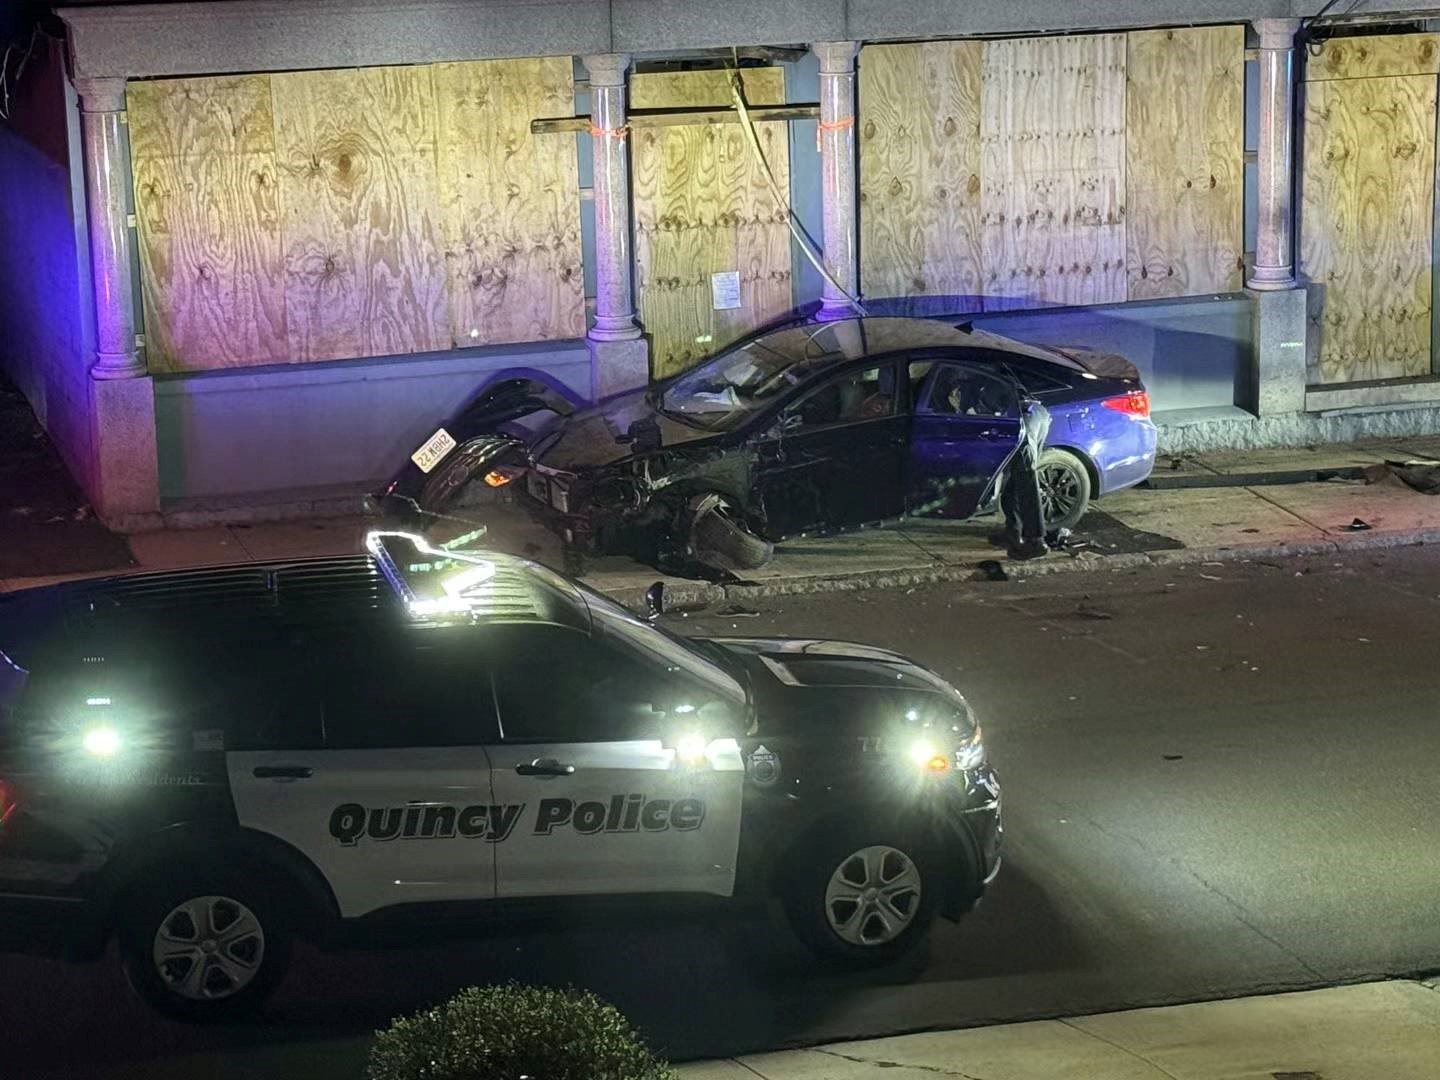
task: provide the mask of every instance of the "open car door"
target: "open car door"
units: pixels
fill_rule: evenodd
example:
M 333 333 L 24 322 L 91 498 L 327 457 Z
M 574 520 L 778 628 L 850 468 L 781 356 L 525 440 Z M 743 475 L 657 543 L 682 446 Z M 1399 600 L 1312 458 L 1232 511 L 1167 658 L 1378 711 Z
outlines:
M 972 516 L 994 497 L 1001 473 L 1019 447 L 1022 429 L 1019 388 L 1007 377 L 976 363 L 953 360 L 911 361 L 910 384 L 914 413 L 906 480 L 907 511 L 912 514 L 960 519 Z

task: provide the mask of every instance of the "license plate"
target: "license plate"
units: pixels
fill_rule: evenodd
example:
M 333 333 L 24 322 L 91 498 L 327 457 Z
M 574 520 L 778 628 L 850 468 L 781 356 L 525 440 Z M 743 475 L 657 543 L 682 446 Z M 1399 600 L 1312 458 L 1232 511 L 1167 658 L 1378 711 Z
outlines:
M 456 440 L 442 427 L 435 432 L 420 448 L 411 455 L 411 459 L 423 473 L 428 474 L 457 445 Z
M 531 471 L 527 476 L 527 489 L 530 496 L 543 503 L 548 503 L 549 499 L 547 479 L 537 472 Z

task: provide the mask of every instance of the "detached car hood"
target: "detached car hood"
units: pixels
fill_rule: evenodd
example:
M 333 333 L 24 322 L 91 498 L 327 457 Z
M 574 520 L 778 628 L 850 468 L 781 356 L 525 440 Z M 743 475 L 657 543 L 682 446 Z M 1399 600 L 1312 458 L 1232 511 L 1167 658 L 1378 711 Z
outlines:
M 937 694 L 959 713 L 968 709 L 961 695 L 939 677 L 895 652 L 849 642 L 809 639 L 715 638 L 714 643 L 742 657 L 750 671 L 761 731 L 815 729 L 867 731 L 898 718 L 908 707 L 923 703 L 932 708 Z
M 654 450 L 715 437 L 713 433 L 674 420 L 660 413 L 646 400 L 645 391 L 641 390 L 616 397 L 558 420 L 536 441 L 534 459 L 538 464 L 566 471 L 577 471 L 606 466 L 629 457 L 643 449 Z M 637 423 L 650 431 L 633 431 Z M 628 439 L 633 433 L 638 437 L 634 443 Z

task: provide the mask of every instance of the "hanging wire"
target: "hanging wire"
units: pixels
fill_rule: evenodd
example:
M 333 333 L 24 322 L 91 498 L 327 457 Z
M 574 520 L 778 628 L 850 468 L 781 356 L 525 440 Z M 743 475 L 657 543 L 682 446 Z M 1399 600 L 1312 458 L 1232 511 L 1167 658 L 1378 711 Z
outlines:
M 32 29 L 31 37 L 12 79 L 9 73 L 10 60 L 17 46 L 14 42 L 7 43 L 3 52 L 0 56 L 0 120 L 7 121 L 11 118 L 10 88 L 12 83 L 18 83 L 34 51 L 42 31 L 38 22 Z
M 737 112 L 752 155 L 760 165 L 764 176 L 777 203 L 785 212 L 787 225 L 806 256 L 823 278 L 862 315 L 867 314 L 859 299 L 843 287 L 826 268 L 813 241 L 800 224 L 787 194 L 783 192 L 760 143 L 744 97 L 742 81 L 738 64 L 738 50 L 734 50 L 734 63 L 728 67 L 733 104 Z

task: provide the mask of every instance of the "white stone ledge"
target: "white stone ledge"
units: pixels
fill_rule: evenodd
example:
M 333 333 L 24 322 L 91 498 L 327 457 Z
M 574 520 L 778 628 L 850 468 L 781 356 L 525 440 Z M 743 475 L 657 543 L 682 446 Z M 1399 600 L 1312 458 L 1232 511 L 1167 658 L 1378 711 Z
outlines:
M 1307 388 L 1305 395 L 1305 412 L 1326 415 L 1341 412 L 1386 410 L 1440 404 L 1440 377 L 1428 376 L 1419 379 L 1338 386 L 1318 386 Z

